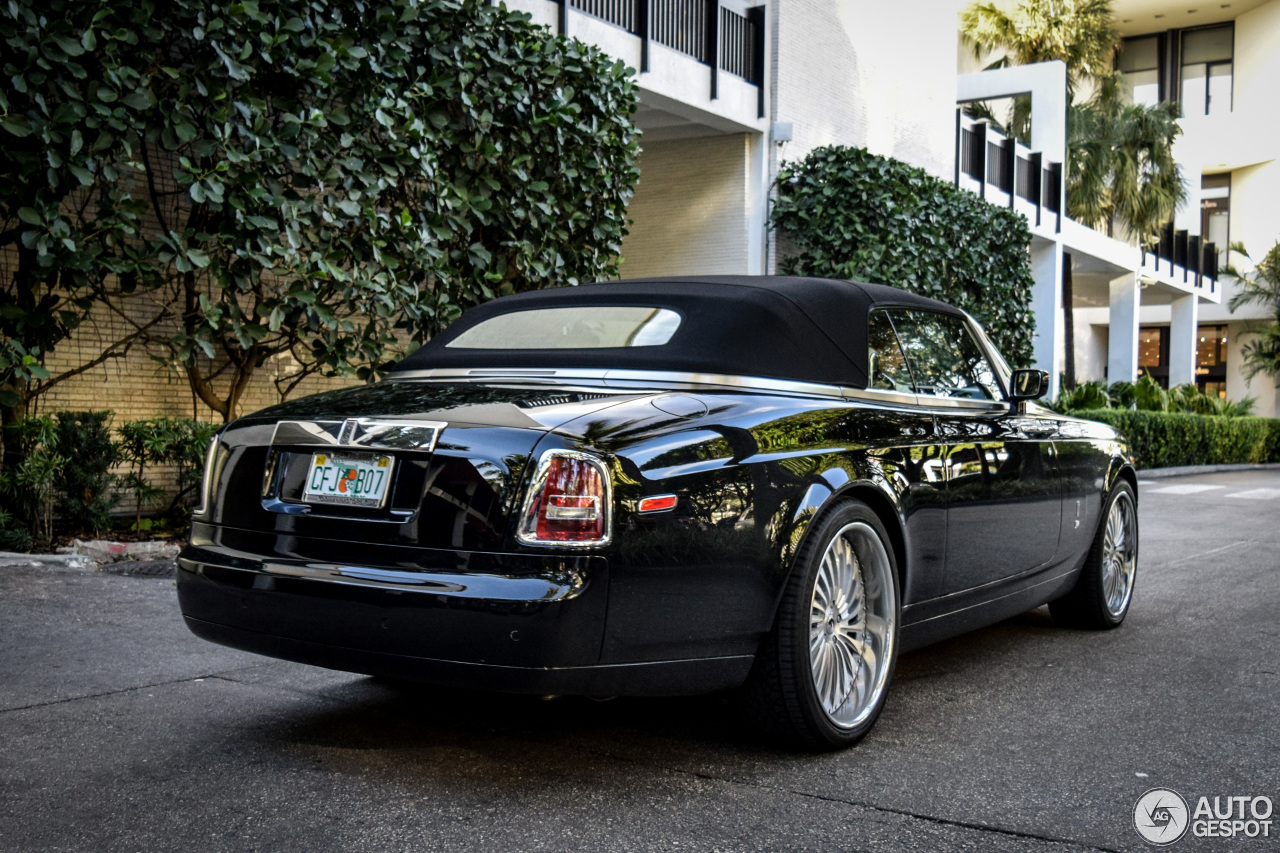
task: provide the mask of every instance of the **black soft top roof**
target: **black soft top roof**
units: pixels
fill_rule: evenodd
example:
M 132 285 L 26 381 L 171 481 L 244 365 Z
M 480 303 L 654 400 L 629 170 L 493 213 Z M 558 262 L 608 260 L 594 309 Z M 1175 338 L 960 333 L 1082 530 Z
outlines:
M 472 309 L 435 338 L 399 363 L 393 372 L 446 368 L 601 368 L 709 373 L 764 377 L 863 387 L 867 384 L 867 316 L 874 306 L 910 306 L 959 315 L 957 309 L 940 302 L 887 286 L 828 279 L 773 276 L 692 276 L 671 278 L 636 279 L 536 291 L 499 298 Z M 681 314 L 681 323 L 668 343 L 657 346 L 575 349 L 448 349 L 447 344 L 471 327 L 497 315 L 538 308 L 609 305 L 667 308 Z

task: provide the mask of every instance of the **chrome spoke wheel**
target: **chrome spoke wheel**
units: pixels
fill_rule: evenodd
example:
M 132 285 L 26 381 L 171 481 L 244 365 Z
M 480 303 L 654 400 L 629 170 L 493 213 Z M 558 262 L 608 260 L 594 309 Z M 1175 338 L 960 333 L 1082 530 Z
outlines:
M 1133 500 L 1127 492 L 1119 492 L 1108 513 L 1102 545 L 1101 559 L 1103 599 L 1108 612 L 1114 617 L 1120 617 L 1126 610 L 1132 597 L 1137 558 L 1136 514 Z
M 887 682 L 895 635 L 896 597 L 891 561 L 880 538 L 872 527 L 861 521 L 845 525 L 830 541 L 818 567 L 810 603 L 809 634 L 809 658 L 813 684 L 821 708 L 833 724 L 842 728 L 856 728 L 875 712 Z

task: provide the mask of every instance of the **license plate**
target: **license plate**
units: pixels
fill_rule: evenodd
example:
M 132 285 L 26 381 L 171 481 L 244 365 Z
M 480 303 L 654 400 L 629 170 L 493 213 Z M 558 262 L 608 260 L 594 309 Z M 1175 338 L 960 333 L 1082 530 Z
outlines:
M 303 496 L 305 502 L 379 508 L 384 505 L 394 461 L 390 457 L 371 454 L 350 454 L 316 453 L 312 456 Z

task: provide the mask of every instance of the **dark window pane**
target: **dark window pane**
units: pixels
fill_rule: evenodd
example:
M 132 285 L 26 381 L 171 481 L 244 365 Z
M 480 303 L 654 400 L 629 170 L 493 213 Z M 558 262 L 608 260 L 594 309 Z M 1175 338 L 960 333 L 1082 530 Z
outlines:
M 1231 97 L 1233 70 L 1233 25 L 1188 31 L 1182 35 L 1181 79 L 1180 96 L 1183 115 L 1192 116 L 1227 113 L 1231 111 Z
M 898 391 L 904 393 L 912 393 L 912 379 L 895 333 L 887 315 L 882 311 L 875 311 L 870 317 L 868 330 L 869 352 L 869 387 L 874 389 Z
M 1184 32 L 1182 42 L 1182 63 L 1186 65 L 1232 60 L 1233 25 L 1223 26 Z
M 956 317 L 919 311 L 894 311 L 892 317 L 919 394 L 995 401 L 1003 396 L 992 366 L 963 321 Z
M 1125 39 L 1118 57 L 1119 70 L 1123 72 L 1148 71 L 1156 71 L 1159 66 L 1159 36 L 1148 36 L 1148 37 Z

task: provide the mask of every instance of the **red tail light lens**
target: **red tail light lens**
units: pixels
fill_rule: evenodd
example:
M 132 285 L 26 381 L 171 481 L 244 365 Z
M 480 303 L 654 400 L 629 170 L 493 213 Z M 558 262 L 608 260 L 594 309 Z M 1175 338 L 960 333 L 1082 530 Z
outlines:
M 577 451 L 553 450 L 545 453 L 540 462 L 523 509 L 517 537 L 524 544 L 553 544 L 575 546 L 606 544 L 610 537 L 610 479 L 607 466 L 599 457 Z

